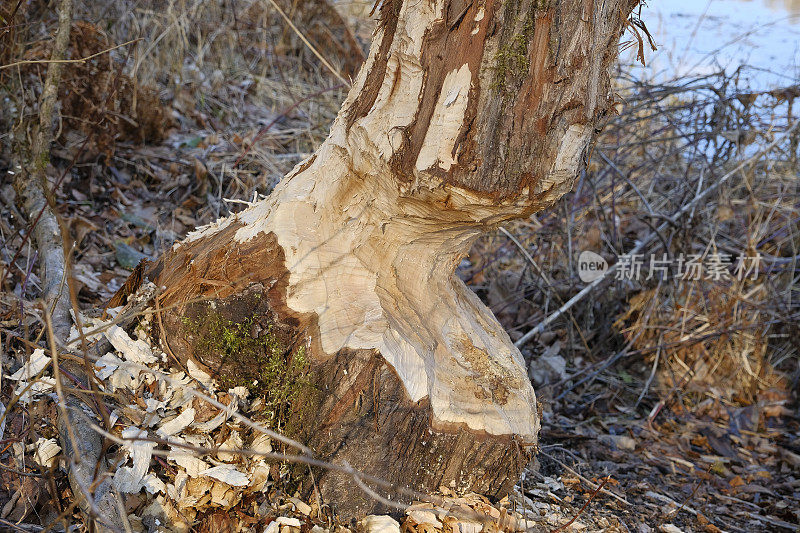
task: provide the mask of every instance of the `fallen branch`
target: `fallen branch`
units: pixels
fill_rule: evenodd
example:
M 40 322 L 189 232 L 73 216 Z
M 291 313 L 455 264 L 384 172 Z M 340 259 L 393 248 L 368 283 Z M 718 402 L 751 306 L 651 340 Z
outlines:
M 67 269 L 61 228 L 55 212 L 54 196 L 47 183 L 46 169 L 49 162 L 58 91 L 70 37 L 73 7 L 72 0 L 60 0 L 58 6 L 58 26 L 38 108 L 38 122 L 34 124 L 29 152 L 21 159 L 26 162 L 16 175 L 15 186 L 22 200 L 24 210 L 31 224 L 30 231 L 39 254 L 43 292 L 45 326 L 53 355 L 60 411 L 58 426 L 62 446 L 69 465 L 69 480 L 79 506 L 95 526 L 95 530 L 104 532 L 121 530 L 116 502 L 110 490 L 110 478 L 103 478 L 102 468 L 98 471 L 103 450 L 102 439 L 85 424 L 75 420 L 68 413 L 68 407 L 80 408 L 81 401 L 73 395 L 66 396 L 61 387 L 56 347 L 58 338 L 67 338 L 72 324 L 70 313 L 71 305 L 67 283 Z
M 0 65 L 0 70 L 18 66 L 34 64 L 81 64 L 101 55 L 108 53 L 117 49 L 139 41 L 142 39 L 133 39 L 82 58 L 74 59 L 56 59 L 52 58 L 48 60 L 21 60 L 4 65 Z
M 45 323 L 53 361 L 53 372 L 57 397 L 59 439 L 63 445 L 65 457 L 69 463 L 68 476 L 70 483 L 74 490 L 75 501 L 85 515 L 91 518 L 97 531 L 102 533 L 122 530 L 124 522 L 119 514 L 115 496 L 103 457 L 103 439 L 88 425 L 70 415 L 69 409 L 80 409 L 83 404 L 80 399 L 65 394 L 61 382 L 61 373 L 55 335 L 49 313 L 46 308 L 44 312 Z
M 41 276 L 43 284 L 43 298 L 52 317 L 55 330 L 59 336 L 68 334 L 70 325 L 70 304 L 64 284 L 66 270 L 62 236 L 60 226 L 53 210 L 52 198 L 47 185 L 46 168 L 50 158 L 50 148 L 53 138 L 54 114 L 63 65 L 59 61 L 64 59 L 68 47 L 72 13 L 72 0 L 61 0 L 58 7 L 59 21 L 51 57 L 52 64 L 48 68 L 39 104 L 38 123 L 34 127 L 29 154 L 21 172 L 16 174 L 15 187 L 22 200 L 24 211 L 30 220 L 38 216 L 38 223 L 32 225 L 31 229 L 41 262 Z
M 576 471 L 561 461 L 549 454 L 541 450 L 540 453 L 557 463 L 562 467 L 577 477 L 591 488 L 596 489 L 614 498 L 628 506 L 632 505 L 626 499 L 609 490 L 599 486 L 580 474 Z
M 595 489 L 587 500 L 575 515 L 566 523 L 551 531 L 551 533 L 556 533 L 563 530 L 572 525 L 588 506 L 611 478 L 609 474 L 602 482 L 599 486 Z

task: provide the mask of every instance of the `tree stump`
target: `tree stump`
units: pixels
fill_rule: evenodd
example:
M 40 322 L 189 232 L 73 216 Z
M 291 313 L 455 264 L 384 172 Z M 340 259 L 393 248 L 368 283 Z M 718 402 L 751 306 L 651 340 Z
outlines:
M 515 483 L 535 446 L 540 424 L 537 402 L 520 353 L 492 314 L 453 272 L 476 238 L 508 220 L 529 215 L 548 206 L 570 189 L 586 151 L 611 102 L 609 71 L 633 0 L 485 1 L 445 0 L 422 2 L 384 0 L 369 57 L 359 73 L 325 143 L 278 184 L 271 196 L 235 215 L 198 230 L 163 255 L 147 274 L 163 292 L 159 298 L 163 329 L 156 334 L 182 360 L 194 359 L 226 386 L 245 385 L 262 398 L 282 430 L 308 444 L 320 459 L 342 464 L 402 486 L 428 492 L 444 486 L 456 492 L 473 491 L 501 498 Z M 381 507 L 344 474 L 324 471 L 317 481 L 324 499 L 346 517 L 362 516 Z

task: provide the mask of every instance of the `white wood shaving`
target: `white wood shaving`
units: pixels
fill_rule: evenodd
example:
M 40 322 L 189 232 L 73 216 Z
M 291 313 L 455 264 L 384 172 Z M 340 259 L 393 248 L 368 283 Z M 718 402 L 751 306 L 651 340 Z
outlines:
M 142 484 L 145 489 L 149 493 L 154 495 L 158 493 L 166 493 L 166 486 L 164 482 L 160 479 L 153 473 L 148 473 L 142 480 Z
M 361 525 L 363 529 L 364 533 L 400 533 L 400 524 L 390 516 L 382 515 L 369 515 L 361 520 Z
M 219 446 L 224 449 L 237 450 L 243 449 L 244 445 L 243 441 L 237 431 L 232 431 L 229 437 Z M 218 452 L 217 456 L 220 461 L 233 462 L 242 455 L 238 453 L 228 452 Z
M 204 461 L 195 456 L 194 452 L 181 448 L 173 447 L 167 456 L 167 460 L 172 461 L 185 470 L 187 475 L 191 477 L 196 477 L 200 475 L 200 473 L 208 469 L 209 465 Z M 174 436 L 172 440 L 176 439 Z
M 311 514 L 312 510 L 311 506 L 304 502 L 298 498 L 294 497 L 289 497 L 289 499 L 295 507 L 295 510 L 308 517 Z
M 408 518 L 418 525 L 430 526 L 439 529 L 443 528 L 443 525 L 437 518 L 434 512 L 420 509 L 416 509 L 407 513 Z
M 112 353 L 110 352 L 102 356 L 95 364 L 95 374 L 98 379 L 102 381 L 106 380 L 123 364 L 122 360 Z
M 250 470 L 249 475 L 251 480 L 250 483 L 249 488 L 255 491 L 265 491 L 269 480 L 269 468 L 263 461 L 253 465 Z
M 152 456 L 152 451 L 157 443 L 141 440 L 132 440 L 123 445 L 131 458 L 133 463 L 133 467 L 122 467 L 117 470 L 114 476 L 113 481 L 114 486 L 122 492 L 129 493 L 134 493 L 139 492 L 143 485 L 143 478 L 147 474 Z M 122 439 L 133 439 L 148 436 L 145 431 L 135 427 L 129 427 L 122 430 Z
M 256 435 L 252 443 L 251 448 L 254 452 L 259 453 L 271 453 L 273 450 L 270 437 L 267 434 L 260 433 Z
M 231 486 L 238 487 L 248 486 L 250 484 L 250 480 L 247 475 L 241 472 L 231 465 L 224 464 L 213 467 L 201 472 L 198 475 L 210 477 Z
M 225 508 L 229 508 L 237 504 L 241 499 L 242 492 L 236 489 L 232 486 L 226 483 L 220 482 L 215 482 L 211 489 L 211 502 L 216 505 Z
M 193 360 L 189 359 L 187 362 L 187 369 L 190 376 L 205 386 L 213 388 L 212 386 L 213 380 L 211 376 L 199 368 Z
M 50 377 L 42 377 L 32 383 L 25 381 L 20 381 L 14 390 L 14 394 L 20 397 L 20 401 L 24 404 L 28 404 L 37 396 L 50 392 L 55 387 L 55 379 Z
M 163 437 L 171 436 L 177 434 L 189 426 L 193 421 L 194 423 L 196 413 L 194 408 L 190 407 L 181 412 L 178 416 L 166 422 L 162 423 L 157 431 L 157 434 Z
M 51 363 L 51 358 L 46 355 L 45 354 L 43 349 L 36 349 L 22 367 L 9 377 L 7 378 L 14 381 L 29 380 L 44 370 Z
M 158 360 L 153 354 L 150 346 L 147 341 L 141 339 L 133 340 L 121 327 L 114 325 L 110 325 L 104 332 L 105 336 L 117 351 L 121 352 L 126 360 L 134 363 L 143 364 L 150 364 L 154 363 Z
M 194 424 L 193 428 L 198 431 L 205 433 L 210 433 L 228 419 L 234 411 L 235 412 L 238 408 L 238 399 L 234 394 L 231 398 L 230 403 L 225 410 L 221 412 L 212 419 L 206 422 Z
M 131 368 L 126 365 L 123 365 L 112 372 L 111 376 L 107 380 L 111 393 L 117 389 L 128 389 L 134 392 L 138 387 L 139 382 L 138 377 L 139 371 Z

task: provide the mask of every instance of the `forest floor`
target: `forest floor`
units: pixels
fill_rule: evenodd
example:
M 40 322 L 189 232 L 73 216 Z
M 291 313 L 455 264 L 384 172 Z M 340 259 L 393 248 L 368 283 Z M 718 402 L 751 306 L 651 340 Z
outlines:
M 491 504 L 474 495 L 465 504 L 492 517 L 497 530 L 527 527 L 532 531 L 800 531 L 800 413 L 798 402 L 800 325 L 799 128 L 791 107 L 800 85 L 756 93 L 737 85 L 738 73 L 718 73 L 655 85 L 630 77 L 624 65 L 618 72 L 619 115 L 610 117 L 573 192 L 552 208 L 479 240 L 458 273 L 482 297 L 517 341 L 585 288 L 577 259 L 581 251 L 593 251 L 617 270 L 520 347 L 545 414 L 538 453 L 511 498 Z M 234 212 L 269 191 L 284 174 L 310 154 L 324 138 L 347 89 L 262 2 L 196 3 L 117 2 L 101 10 L 91 3 L 78 4 L 70 48 L 71 58 L 98 57 L 66 66 L 61 92 L 61 123 L 47 169 L 69 249 L 77 304 L 90 320 L 124 282 L 142 258 L 153 259 L 192 229 Z M 12 183 L 22 126 L 35 109 L 43 71 L 34 63 L 0 71 L 3 112 L 0 121 L 0 345 L 2 349 L 0 448 L 0 521 L 11 530 L 38 531 L 61 516 L 61 524 L 80 524 L 66 475 L 50 445 L 56 437 L 56 406 L 44 388 L 34 402 L 15 399 L 22 392 L 13 376 L 43 344 L 39 265 Z M 287 493 L 282 472 L 273 472 L 256 494 L 235 498 L 219 494 L 199 505 L 193 528 L 199 531 L 252 530 L 335 528 L 335 517 Z M 47 57 L 55 19 L 39 2 L 30 2 L 14 38 L 28 61 Z M 405 532 L 456 531 L 445 513 L 420 506 L 399 518 Z M 145 490 L 123 501 L 137 531 L 163 528 L 141 518 L 154 499 Z M 369 6 L 355 3 L 342 12 L 357 40 L 364 44 L 370 33 Z M 347 71 L 341 45 L 323 49 L 335 71 Z M 176 466 L 160 459 L 151 466 L 163 478 L 175 480 Z M 623 266 L 631 249 L 640 254 L 641 272 Z M 680 258 L 700 265 L 693 275 Z M 0 51 L 0 66 L 20 59 L 3 55 Z M 216 446 L 233 437 L 217 433 Z M 106 54 L 107 48 L 140 39 Z M 197 423 L 215 419 L 211 412 Z

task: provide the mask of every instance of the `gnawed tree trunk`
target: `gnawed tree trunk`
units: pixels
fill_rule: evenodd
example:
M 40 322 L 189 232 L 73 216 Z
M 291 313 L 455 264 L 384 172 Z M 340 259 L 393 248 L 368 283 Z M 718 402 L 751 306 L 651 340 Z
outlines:
M 372 50 L 324 144 L 280 183 L 269 198 L 236 215 L 195 232 L 163 256 L 148 274 L 162 290 L 163 329 L 158 335 L 180 359 L 194 358 L 227 385 L 246 384 L 263 397 L 285 431 L 306 441 L 321 459 L 349 463 L 357 469 L 410 488 L 431 492 L 441 486 L 500 497 L 512 487 L 535 446 L 540 425 L 537 402 L 519 353 L 498 321 L 453 272 L 477 236 L 506 221 L 544 209 L 569 190 L 595 130 L 610 104 L 609 69 L 616 58 L 619 36 L 635 0 L 488 1 L 473 0 L 384 0 Z M 346 476 L 325 472 L 318 481 L 323 497 L 348 517 L 372 511 L 378 506 Z

